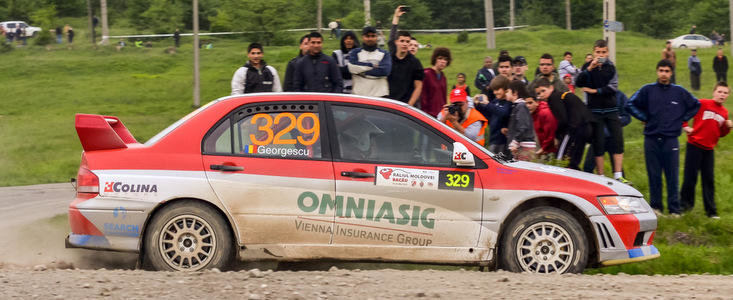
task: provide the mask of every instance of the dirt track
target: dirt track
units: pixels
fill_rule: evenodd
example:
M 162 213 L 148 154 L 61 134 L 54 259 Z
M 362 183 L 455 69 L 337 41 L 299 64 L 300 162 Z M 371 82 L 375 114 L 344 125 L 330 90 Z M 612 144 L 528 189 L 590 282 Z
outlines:
M 65 212 L 65 208 L 73 193 L 70 188 L 63 185 L 43 185 L 30 187 L 0 188 L 0 241 L 0 298 L 116 298 L 186 297 L 265 299 L 340 299 L 355 298 L 359 299 L 444 298 L 455 299 L 478 298 L 609 298 L 670 298 L 733 299 L 733 276 L 692 275 L 660 276 L 598 275 L 577 275 L 543 276 L 502 272 L 450 271 L 431 270 L 421 271 L 387 270 L 338 270 L 325 271 L 330 265 L 322 264 L 324 271 L 299 271 L 305 267 L 296 265 L 293 271 L 262 272 L 246 270 L 248 266 L 238 266 L 241 271 L 229 272 L 173 273 L 130 270 L 135 264 L 136 255 L 64 248 L 63 240 L 68 230 L 68 224 L 64 216 L 50 217 Z
M 443 298 L 453 299 L 496 298 L 512 299 L 523 298 L 580 298 L 651 299 L 655 298 L 698 299 L 730 299 L 733 294 L 733 276 L 679 275 L 675 276 L 583 275 L 544 276 L 531 274 L 514 274 L 505 272 L 441 271 L 434 270 L 420 271 L 377 270 L 363 271 L 354 270 L 254 272 L 250 271 L 230 272 L 177 273 L 109 270 L 57 270 L 35 271 L 27 269 L 5 269 L 0 275 L 0 298 L 10 297 L 71 298 L 149 298 L 153 297 L 176 298 L 194 298 L 205 297 L 209 299 L 230 298 L 253 299 L 362 299 Z

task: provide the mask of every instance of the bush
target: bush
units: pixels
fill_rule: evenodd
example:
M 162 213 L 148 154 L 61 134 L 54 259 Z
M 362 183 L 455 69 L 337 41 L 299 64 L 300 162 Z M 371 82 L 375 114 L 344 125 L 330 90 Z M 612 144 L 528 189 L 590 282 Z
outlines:
M 43 46 L 48 45 L 54 42 L 54 39 L 51 34 L 48 30 L 41 30 L 37 35 L 34 41 L 34 44 L 38 46 Z
M 8 44 L 4 36 L 2 36 L 0 40 L 0 53 L 5 53 L 9 52 L 13 50 L 13 46 L 9 43 Z
M 461 43 L 468 43 L 469 37 L 468 32 L 464 30 L 464 31 L 459 32 L 457 38 L 456 42 L 460 44 Z

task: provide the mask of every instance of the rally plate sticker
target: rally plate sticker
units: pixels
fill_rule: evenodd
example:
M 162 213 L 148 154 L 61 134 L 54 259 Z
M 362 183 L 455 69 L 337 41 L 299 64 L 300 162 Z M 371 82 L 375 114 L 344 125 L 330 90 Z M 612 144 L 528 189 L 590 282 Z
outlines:
M 446 189 L 466 191 L 474 191 L 474 172 L 448 171 L 439 171 L 439 189 Z

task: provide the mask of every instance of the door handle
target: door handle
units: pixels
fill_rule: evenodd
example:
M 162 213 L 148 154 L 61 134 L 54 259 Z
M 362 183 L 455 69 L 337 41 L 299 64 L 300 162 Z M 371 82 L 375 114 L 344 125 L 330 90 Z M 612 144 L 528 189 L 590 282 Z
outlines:
M 345 171 L 341 171 L 341 176 L 345 177 L 360 178 L 371 178 L 375 177 L 375 174 L 362 172 Z
M 218 170 L 227 172 L 227 171 L 231 172 L 232 171 L 242 171 L 245 169 L 244 168 L 240 166 L 222 165 L 217 164 L 213 164 L 209 166 L 211 170 Z

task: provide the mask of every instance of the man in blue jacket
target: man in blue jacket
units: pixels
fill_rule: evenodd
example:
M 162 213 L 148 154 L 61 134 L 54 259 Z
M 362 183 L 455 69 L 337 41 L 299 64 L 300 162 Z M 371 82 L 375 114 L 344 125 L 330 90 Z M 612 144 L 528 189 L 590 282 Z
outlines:
M 323 38 L 321 34 L 317 32 L 312 32 L 309 36 L 308 40 L 309 46 L 308 54 L 297 60 L 295 65 L 293 90 L 300 92 L 312 92 L 343 93 L 343 86 L 342 77 L 336 61 L 329 56 L 322 53 L 322 46 Z
M 681 133 L 683 122 L 695 116 L 700 106 L 700 102 L 689 92 L 679 85 L 671 84 L 672 64 L 669 60 L 660 60 L 657 65 L 656 70 L 658 79 L 656 83 L 647 84 L 633 94 L 626 105 L 626 110 L 634 117 L 645 123 L 644 133 L 645 137 L 644 144 L 645 161 L 648 175 L 650 203 L 656 214 L 660 215 L 663 211 L 661 171 L 664 172 L 667 185 L 667 204 L 670 215 L 674 217 L 680 216 L 680 204 L 678 195 L 679 157 L 679 145 L 678 138 Z

